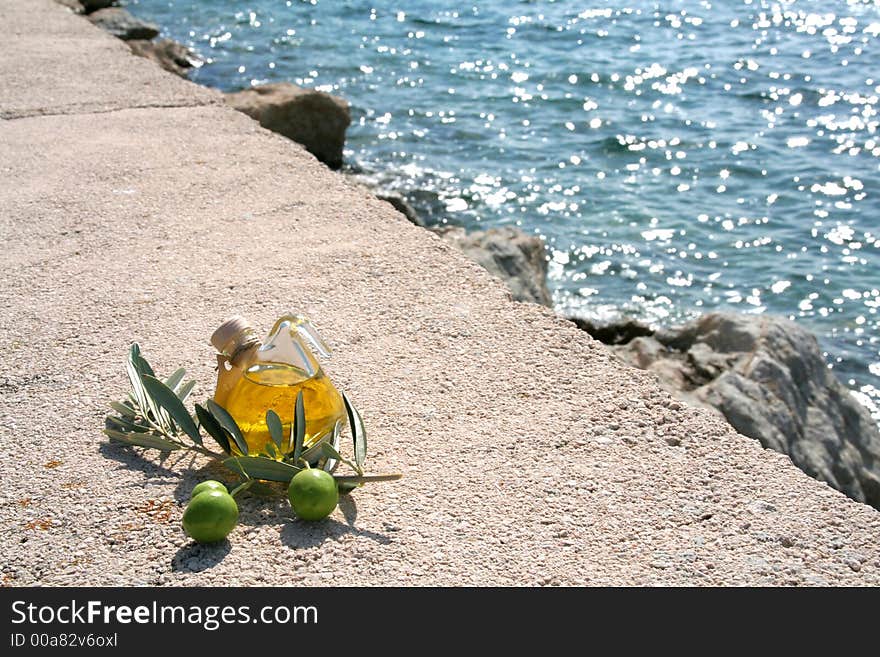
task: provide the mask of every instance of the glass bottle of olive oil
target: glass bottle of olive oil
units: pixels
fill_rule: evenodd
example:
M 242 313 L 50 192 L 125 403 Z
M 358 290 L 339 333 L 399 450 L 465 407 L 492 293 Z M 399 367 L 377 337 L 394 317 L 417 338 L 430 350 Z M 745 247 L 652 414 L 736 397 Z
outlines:
M 334 429 L 338 422 L 346 423 L 346 414 L 341 395 L 327 376 L 309 346 L 323 357 L 329 356 L 329 349 L 306 317 L 289 313 L 278 319 L 267 338 L 261 342 L 252 327 L 242 317 L 233 317 L 218 328 L 210 339 L 218 353 L 218 377 L 214 400 L 231 414 L 239 426 L 252 454 L 260 453 L 271 439 L 266 420 L 266 411 L 272 409 L 281 418 L 284 434 L 281 452 L 286 453 L 293 449 L 289 441 L 297 396 L 302 390 L 306 422 L 305 447 L 309 447 Z

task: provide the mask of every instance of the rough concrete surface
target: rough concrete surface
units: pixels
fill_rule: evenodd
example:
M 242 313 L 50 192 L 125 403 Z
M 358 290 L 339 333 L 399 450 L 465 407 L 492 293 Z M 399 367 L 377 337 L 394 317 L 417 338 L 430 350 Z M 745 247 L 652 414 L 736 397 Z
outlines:
M 55 114 L 92 112 L 97 113 L 132 107 L 188 106 L 223 102 L 220 93 L 181 79 L 170 78 L 153 63 L 132 54 L 125 43 L 50 0 L 27 1 L 0 0 L 0 24 L 4 29 L 3 53 L 0 59 L 0 119 L 42 114 Z
M 48 23 L 56 35 L 73 34 L 59 59 L 89 47 L 91 65 L 141 76 L 140 60 L 106 44 L 107 36 L 51 1 L 0 0 L 0 13 L 17 31 L 16 61 L 3 60 L 3 73 L 29 82 L 14 102 L 52 115 L 0 121 L 0 234 L 3 240 L 0 322 L 0 575 L 4 584 L 272 584 L 847 584 L 876 585 L 880 579 L 880 513 L 846 498 L 707 413 L 673 400 L 649 374 L 626 367 L 590 337 L 544 307 L 513 303 L 502 285 L 447 244 L 327 169 L 300 148 L 229 108 L 213 106 L 120 109 L 95 116 L 91 108 L 140 104 L 121 84 L 94 90 L 76 84 L 77 60 L 47 63 Z M 198 380 L 197 401 L 212 394 L 213 356 L 207 337 L 225 317 L 239 312 L 265 328 L 291 307 L 311 314 L 335 352 L 327 371 L 362 409 L 370 435 L 369 470 L 405 473 L 403 481 L 361 488 L 324 522 L 309 525 L 291 519 L 287 502 L 245 497 L 240 524 L 220 547 L 195 547 L 179 527 L 183 506 L 194 483 L 219 473 L 199 457 L 143 453 L 107 443 L 100 434 L 107 402 L 125 395 L 124 354 L 131 340 L 138 340 L 160 374 L 185 365 Z M 183 81 L 149 65 L 152 93 L 182 106 L 197 97 Z

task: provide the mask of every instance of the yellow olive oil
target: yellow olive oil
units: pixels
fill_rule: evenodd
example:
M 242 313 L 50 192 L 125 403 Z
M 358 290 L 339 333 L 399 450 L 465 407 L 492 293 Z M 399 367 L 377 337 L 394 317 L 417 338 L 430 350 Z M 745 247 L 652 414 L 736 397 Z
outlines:
M 344 405 L 339 392 L 320 368 L 313 376 L 294 366 L 282 363 L 260 362 L 246 369 L 221 400 L 217 400 L 232 415 L 242 432 L 251 454 L 257 454 L 263 451 L 271 437 L 266 422 L 266 412 L 271 409 L 277 413 L 283 423 L 284 439 L 281 448 L 282 454 L 291 451 L 290 436 L 297 396 L 302 391 L 306 422 L 306 448 L 334 429 L 337 421 L 346 417 Z

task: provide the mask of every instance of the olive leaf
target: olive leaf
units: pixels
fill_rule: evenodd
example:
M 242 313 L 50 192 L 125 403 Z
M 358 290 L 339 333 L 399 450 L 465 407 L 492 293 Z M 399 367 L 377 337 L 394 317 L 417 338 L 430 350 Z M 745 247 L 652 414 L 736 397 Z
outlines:
M 361 484 L 354 483 L 340 482 L 337 481 L 337 486 L 340 496 L 344 496 L 350 494 L 352 491 L 361 486 Z
M 359 475 L 363 474 L 362 473 L 361 469 L 353 463 L 341 455 L 337 449 L 332 445 L 328 443 L 324 443 L 322 446 L 323 453 L 330 459 L 334 459 L 343 462 L 354 470 Z
M 311 445 L 308 449 L 304 450 L 300 456 L 300 460 L 312 464 L 316 457 L 320 456 L 323 452 L 322 447 L 333 439 L 334 434 L 329 432 L 324 434 L 315 444 Z
M 194 388 L 196 384 L 196 380 L 191 380 L 186 383 L 177 390 L 175 390 L 176 393 L 181 402 L 185 402 Z
M 164 382 L 167 387 L 172 390 L 176 392 L 177 387 L 178 387 L 186 373 L 186 370 L 183 368 L 179 368 L 170 376 Z
M 130 432 L 143 433 L 147 433 L 152 431 L 151 427 L 139 424 L 129 417 L 121 417 L 107 416 L 105 419 L 105 424 L 106 428 Z
M 154 376 L 154 372 L 148 362 L 141 355 L 138 343 L 133 343 L 130 349 L 128 362 L 126 368 L 139 409 L 147 419 L 152 418 L 162 432 L 167 433 L 173 430 L 170 416 L 162 410 L 143 385 L 142 375 Z
M 231 470 L 249 478 L 289 483 L 293 476 L 302 469 L 291 464 L 260 456 L 233 456 L 223 461 L 224 465 Z
M 130 406 L 124 403 L 120 402 L 110 402 L 110 406 L 115 410 L 122 416 L 130 418 L 135 418 L 139 415 L 136 410 Z
M 256 483 L 255 480 L 249 479 L 235 487 L 233 490 L 229 491 L 229 494 L 234 497 L 241 492 L 245 491 L 252 487 Z
M 354 457 L 360 471 L 363 467 L 366 457 L 367 443 L 366 432 L 362 418 L 360 414 L 351 402 L 347 395 L 343 391 L 342 396 L 348 417 L 354 445 Z
M 181 449 L 181 446 L 152 434 L 134 433 L 128 433 L 106 428 L 102 431 L 112 439 L 131 445 L 141 447 L 152 449 L 158 449 L 164 451 L 173 451 Z
M 209 399 L 207 402 L 208 409 L 223 429 L 227 431 L 233 440 L 239 451 L 246 456 L 248 455 L 248 446 L 237 424 L 230 414 L 221 406 L 213 400 Z
M 195 404 L 195 408 L 198 419 L 201 426 L 217 443 L 226 454 L 231 454 L 231 450 L 228 435 L 210 412 L 199 404 Z
M 197 426 L 183 404 L 174 392 L 162 382 L 153 376 L 144 373 L 141 377 L 145 389 L 157 404 L 166 411 L 178 426 L 198 445 L 202 445 L 202 439 Z
M 151 376 L 155 376 L 154 372 L 147 360 L 143 357 L 138 343 L 134 342 L 131 346 L 130 351 L 130 360 L 140 374 L 147 374 Z
M 263 453 L 268 457 L 274 459 L 272 460 L 277 460 L 281 455 L 273 440 L 268 440 L 265 444 Z
M 306 426 L 303 397 L 303 393 L 300 389 L 296 399 L 294 413 L 294 420 L 291 427 L 292 439 L 294 445 L 293 454 L 293 462 L 298 463 L 302 453 Z
M 136 404 L 145 417 L 149 411 L 150 407 L 147 401 L 147 394 L 144 388 L 138 370 L 131 359 L 126 364 L 126 370 L 132 389 L 133 396 Z
M 283 429 L 281 419 L 274 410 L 269 409 L 266 413 L 266 422 L 271 437 L 276 447 L 280 450 L 283 442 Z

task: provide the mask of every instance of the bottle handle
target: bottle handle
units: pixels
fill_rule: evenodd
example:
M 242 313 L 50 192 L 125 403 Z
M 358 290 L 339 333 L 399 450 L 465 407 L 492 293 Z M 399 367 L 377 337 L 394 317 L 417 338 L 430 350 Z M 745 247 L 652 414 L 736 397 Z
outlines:
M 315 327 L 311 323 L 309 319 L 300 315 L 296 315 L 295 329 L 297 333 L 310 344 L 321 357 L 327 358 L 331 355 L 331 351 L 329 347 L 322 338 Z

